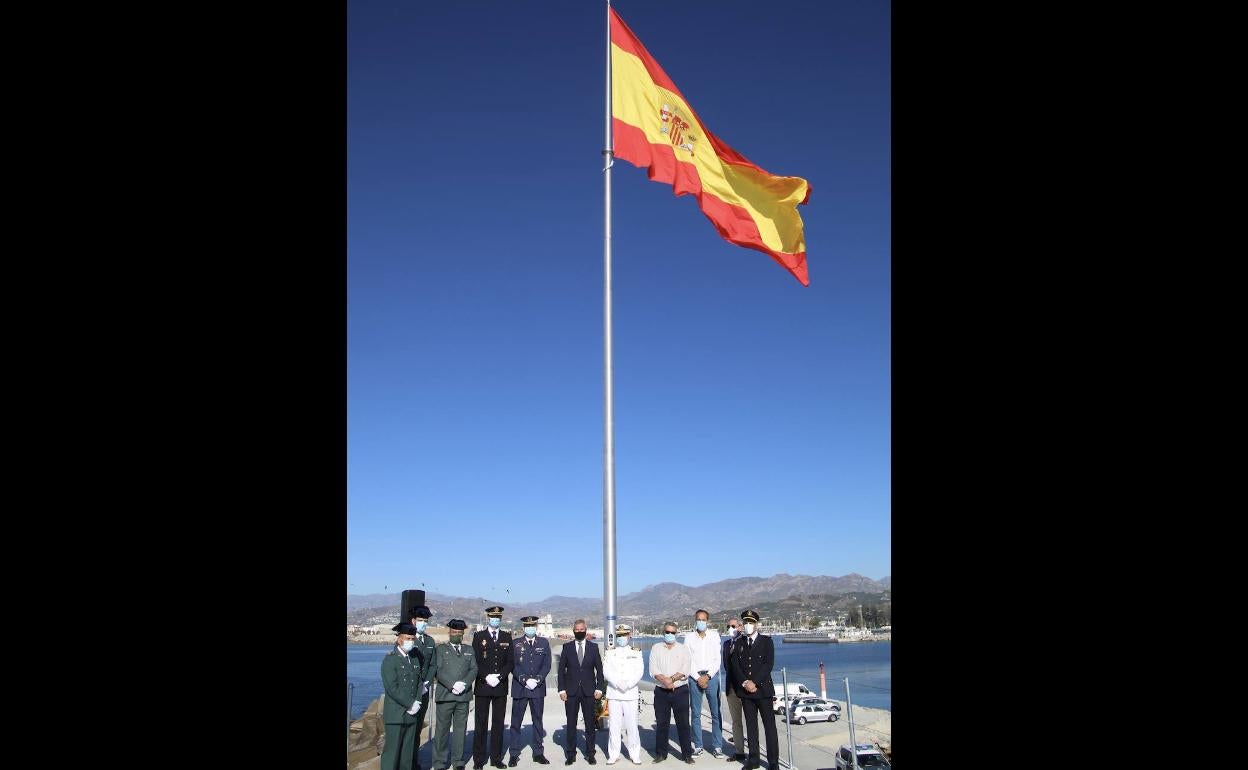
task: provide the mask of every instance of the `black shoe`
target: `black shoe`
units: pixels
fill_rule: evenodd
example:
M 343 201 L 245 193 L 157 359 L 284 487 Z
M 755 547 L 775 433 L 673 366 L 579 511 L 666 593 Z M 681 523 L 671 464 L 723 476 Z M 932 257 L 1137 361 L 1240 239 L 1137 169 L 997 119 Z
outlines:
M 565 758 L 565 766 L 570 765 L 571 765 L 575 762 L 575 758 L 573 756 L 569 756 Z
M 689 757 L 685 757 L 681 760 L 688 764 L 695 764 L 695 760 L 691 756 Z
M 519 761 L 519 757 L 512 757 L 507 764 L 508 766 L 513 768 L 516 767 Z
M 491 762 L 491 767 L 503 769 L 507 767 L 501 759 L 495 762 Z
M 473 769 L 474 770 L 480 770 L 484 767 L 484 763 L 478 763 L 474 762 Z
M 591 765 L 595 765 L 597 762 L 595 757 L 593 756 L 588 756 L 587 759 L 587 763 Z
M 543 755 L 533 756 L 533 761 L 539 764 L 545 765 L 551 762 Z
M 667 758 L 665 754 L 661 756 L 655 756 L 652 761 L 652 763 L 659 763 L 663 761 Z
M 743 761 L 747 759 L 747 755 L 743 753 L 738 753 L 730 756 L 728 761 Z
M 454 770 L 465 770 L 464 766 L 460 765 L 462 766 L 454 766 Z

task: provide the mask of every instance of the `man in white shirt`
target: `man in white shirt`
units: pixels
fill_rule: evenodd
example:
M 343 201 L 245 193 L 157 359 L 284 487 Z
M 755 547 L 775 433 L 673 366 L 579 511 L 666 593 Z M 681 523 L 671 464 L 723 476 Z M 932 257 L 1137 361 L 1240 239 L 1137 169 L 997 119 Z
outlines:
M 606 695 L 608 703 L 609 733 L 606 765 L 615 765 L 620 759 L 622 734 L 630 759 L 634 765 L 641 765 L 641 748 L 637 720 L 639 689 L 638 684 L 644 673 L 644 663 L 641 651 L 630 646 L 631 627 L 626 624 L 619 624 L 615 630 L 615 645 L 604 654 L 603 672 L 607 685 Z
M 656 722 L 656 741 L 654 763 L 663 762 L 667 757 L 669 746 L 669 727 L 671 716 L 675 717 L 683 762 L 694 764 L 690 742 L 688 683 L 691 663 L 688 649 L 683 645 L 676 644 L 677 625 L 672 621 L 664 625 L 663 643 L 652 646 L 649 656 L 649 671 L 656 684 L 654 692 L 654 706 Z
M 716 630 L 709 628 L 709 614 L 706 610 L 700 609 L 695 612 L 695 630 L 684 635 L 684 645 L 689 649 L 693 684 L 689 685 L 690 696 L 693 757 L 703 753 L 702 717 L 702 702 L 705 696 L 712 720 L 711 737 L 711 754 L 716 758 L 722 758 L 722 729 L 720 699 L 720 683 L 721 653 L 720 638 Z

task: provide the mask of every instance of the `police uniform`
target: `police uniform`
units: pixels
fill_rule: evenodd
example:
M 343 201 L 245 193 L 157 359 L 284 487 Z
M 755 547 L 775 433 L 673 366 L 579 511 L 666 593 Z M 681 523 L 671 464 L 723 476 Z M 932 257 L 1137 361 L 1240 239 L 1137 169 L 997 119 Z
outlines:
M 405 655 L 397 645 L 382 659 L 381 676 L 384 691 L 383 720 L 385 727 L 385 739 L 380 766 L 381 770 L 406 770 L 411 766 L 417 741 L 417 717 L 409 712 L 418 702 L 424 674 L 423 655 L 414 647 Z M 392 628 L 397 633 L 415 635 L 415 627 L 408 623 L 401 623 Z
M 465 643 L 461 640 L 458 645 L 448 642 L 437 645 L 438 665 L 436 676 L 436 709 L 437 713 L 432 764 L 434 770 L 443 770 L 452 766 L 457 770 L 463 770 L 466 761 L 464 755 L 464 744 L 470 700 L 477 673 L 477 663 L 470 643 Z M 451 634 L 462 633 L 466 628 L 465 620 L 453 619 L 446 624 Z M 462 684 L 462 690 L 457 695 L 454 691 L 457 683 Z M 450 732 L 453 724 L 453 737 Z
M 752 610 L 747 610 L 740 615 L 742 623 L 753 623 L 756 627 L 754 637 L 740 636 L 730 659 L 733 675 L 733 688 L 741 702 L 748 746 L 748 757 L 744 766 L 745 770 L 760 767 L 760 758 L 758 718 L 761 714 L 767 745 L 767 760 L 770 770 L 778 770 L 778 744 L 777 731 L 772 703 L 774 692 L 771 676 L 774 660 L 774 648 L 771 637 L 757 633 L 758 614 Z M 753 682 L 757 689 L 751 694 L 742 685 L 747 680 Z
M 429 695 L 430 686 L 435 677 L 437 669 L 437 657 L 436 644 L 430 634 L 416 631 L 415 647 L 423 654 L 425 669 L 419 697 L 423 706 L 416 716 L 415 738 L 416 746 L 413 759 L 412 770 L 421 770 L 420 760 L 421 734 L 428 713 L 432 710 L 433 702 Z M 418 621 L 425 622 L 433 615 L 427 606 L 419 605 L 411 609 L 409 620 L 413 626 L 417 626 Z
M 540 637 L 529 637 L 527 633 L 513 644 L 513 674 L 512 693 L 513 704 L 511 717 L 509 766 L 514 767 L 518 762 L 521 749 L 521 726 L 527 704 L 532 718 L 532 748 L 533 760 L 540 764 L 549 764 L 549 760 L 545 758 L 543 740 L 546 732 L 543 723 L 544 702 L 547 690 L 545 680 L 552 667 L 552 654 L 548 640 Z M 521 619 L 525 627 L 536 630 L 537 616 L 527 616 Z M 536 679 L 537 683 L 532 690 L 527 687 L 527 682 Z
M 512 639 L 510 633 L 499 628 L 490 628 L 475 633 L 472 640 L 473 651 L 477 665 L 477 678 L 475 684 L 475 707 L 473 751 L 474 770 L 481 770 L 487 760 L 486 740 L 489 736 L 488 759 L 495 768 L 506 768 L 502 759 L 503 749 L 504 715 L 508 689 L 508 677 L 512 668 Z M 500 622 L 504 608 L 499 605 L 485 609 L 486 614 L 490 619 L 497 618 Z M 491 674 L 499 675 L 498 685 L 491 686 L 485 678 Z
M 613 646 L 604 653 L 604 677 L 607 684 L 605 693 L 608 703 L 609 736 L 607 750 L 607 764 L 614 764 L 620 759 L 622 738 L 632 764 L 641 764 L 641 747 L 637 721 L 639 694 L 639 684 L 644 672 L 644 659 L 639 649 L 627 646 Z M 615 630 L 617 639 L 624 635 L 631 635 L 631 628 L 626 624 L 619 624 Z

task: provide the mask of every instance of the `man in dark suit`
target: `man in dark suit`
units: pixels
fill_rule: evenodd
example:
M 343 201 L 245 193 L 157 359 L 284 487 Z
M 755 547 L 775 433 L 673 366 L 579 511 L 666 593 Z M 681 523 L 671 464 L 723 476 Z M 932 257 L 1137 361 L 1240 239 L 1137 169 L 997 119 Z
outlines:
M 752 610 L 745 610 L 740 616 L 744 626 L 742 635 L 731 658 L 735 689 L 741 701 L 749 748 L 748 757 L 744 766 L 745 770 L 760 768 L 760 756 L 758 718 L 761 713 L 767 744 L 767 759 L 769 770 L 778 770 L 778 740 L 772 701 L 774 689 L 771 679 L 771 673 L 774 662 L 774 648 L 771 637 L 757 633 L 758 613 Z
M 512 639 L 510 633 L 500 629 L 504 607 L 494 606 L 485 610 L 488 620 L 488 629 L 474 633 L 472 644 L 477 665 L 474 706 L 475 710 L 473 748 L 474 770 L 482 770 L 487 759 L 486 737 L 488 731 L 489 739 L 488 759 L 494 768 L 506 768 L 502 759 L 505 704 L 507 699 L 509 675 L 512 669 Z
M 744 751 L 744 736 L 741 701 L 734 689 L 733 674 L 731 669 L 730 660 L 738 646 L 743 644 L 740 634 L 741 621 L 737 618 L 730 618 L 728 622 L 728 636 L 722 643 L 722 658 L 721 671 L 724 677 L 724 689 L 732 723 L 732 741 L 734 748 L 733 753 L 726 758 L 730 761 L 742 761 L 746 759 Z
M 587 625 L 584 619 L 577 619 L 573 626 L 574 640 L 564 644 L 561 651 L 557 677 L 560 698 L 565 702 L 565 710 L 568 722 L 565 733 L 565 766 L 575 762 L 577 711 L 581 712 L 584 719 L 586 738 L 586 759 L 589 764 L 595 764 L 596 701 L 602 697 L 605 686 L 602 658 L 595 643 L 587 639 Z
M 524 627 L 524 638 L 513 644 L 513 672 L 512 694 L 513 704 L 511 718 L 509 767 L 515 767 L 518 763 L 521 746 L 522 723 L 527 703 L 532 717 L 532 747 L 533 761 L 539 764 L 549 764 L 549 760 L 544 757 L 544 740 L 545 732 L 543 722 L 544 702 L 547 692 L 545 680 L 552 667 L 552 653 L 548 640 L 536 636 L 537 616 L 526 616 L 521 619 Z

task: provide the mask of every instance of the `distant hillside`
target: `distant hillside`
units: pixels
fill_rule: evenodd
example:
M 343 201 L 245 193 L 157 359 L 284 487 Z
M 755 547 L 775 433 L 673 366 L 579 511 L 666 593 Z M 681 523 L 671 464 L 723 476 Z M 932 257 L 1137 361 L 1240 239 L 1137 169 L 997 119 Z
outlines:
M 796 613 L 838 605 L 848 607 L 851 602 L 842 598 L 853 596 L 874 603 L 882 601 L 891 603 L 891 575 L 876 581 L 853 573 L 841 577 L 779 574 L 767 578 L 757 577 L 732 578 L 700 586 L 690 586 L 669 582 L 647 586 L 639 591 L 617 597 L 617 613 L 623 616 L 647 619 L 686 618 L 699 608 L 705 608 L 717 617 L 738 613 L 745 608 Z M 505 617 L 513 621 L 524 615 L 552 614 L 557 625 L 568 624 L 577 617 L 600 618 L 603 611 L 602 598 L 552 596 L 537 602 L 519 603 L 504 597 L 455 597 L 429 592 L 426 601 L 435 613 L 433 621 L 441 624 L 452 617 L 460 617 L 471 623 L 480 621 L 484 607 L 499 603 L 507 609 Z M 401 592 L 389 594 L 347 595 L 348 623 L 358 623 L 371 616 L 398 612 Z

